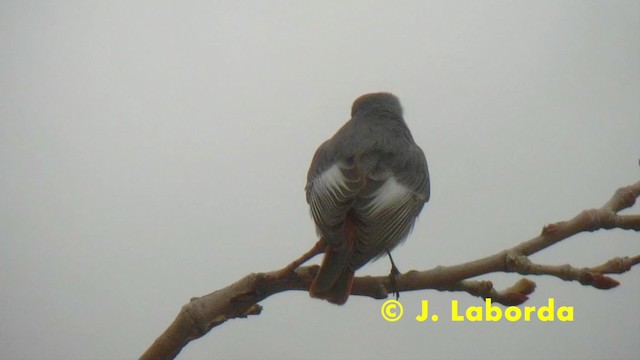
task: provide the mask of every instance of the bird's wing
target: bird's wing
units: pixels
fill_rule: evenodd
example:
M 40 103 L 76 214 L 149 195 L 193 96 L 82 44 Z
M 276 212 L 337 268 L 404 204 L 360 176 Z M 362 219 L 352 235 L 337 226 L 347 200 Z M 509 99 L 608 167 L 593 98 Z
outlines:
M 366 186 L 353 206 L 356 220 L 357 238 L 354 255 L 350 264 L 354 270 L 362 266 L 369 261 L 385 254 L 385 249 L 390 250 L 402 242 L 411 231 L 417 217 L 430 195 L 429 176 L 425 157 L 420 148 L 416 146 L 405 153 L 400 154 L 389 170 L 369 177 L 366 182 Z
M 363 178 L 358 172 L 357 168 L 343 159 L 339 159 L 331 150 L 330 140 L 321 145 L 315 153 L 308 175 L 308 180 L 306 188 L 307 201 L 310 205 L 312 215 L 319 231 L 325 236 L 330 237 L 325 240 L 331 243 L 340 240 L 341 225 L 344 221 L 345 216 L 357 194 L 363 188 Z M 337 235 L 335 239 L 330 238 L 332 234 Z

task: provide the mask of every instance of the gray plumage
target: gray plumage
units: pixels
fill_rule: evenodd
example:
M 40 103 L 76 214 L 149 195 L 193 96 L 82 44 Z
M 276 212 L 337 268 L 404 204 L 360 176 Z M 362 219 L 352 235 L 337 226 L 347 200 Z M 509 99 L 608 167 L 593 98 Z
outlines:
M 331 295 L 322 296 L 336 285 L 338 278 L 346 272 L 351 274 L 368 262 L 381 256 L 402 242 L 410 232 L 420 211 L 430 197 L 430 183 L 426 159 L 421 149 L 415 143 L 402 115 L 402 109 L 397 97 L 388 93 L 373 93 L 361 96 L 353 103 L 350 120 L 330 139 L 324 142 L 316 152 L 309 170 L 306 191 L 307 200 L 319 234 L 328 245 L 325 259 L 311 290 L 313 296 L 325 298 L 332 302 L 343 303 L 342 299 L 332 301 Z M 356 234 L 352 245 L 348 243 L 348 234 Z

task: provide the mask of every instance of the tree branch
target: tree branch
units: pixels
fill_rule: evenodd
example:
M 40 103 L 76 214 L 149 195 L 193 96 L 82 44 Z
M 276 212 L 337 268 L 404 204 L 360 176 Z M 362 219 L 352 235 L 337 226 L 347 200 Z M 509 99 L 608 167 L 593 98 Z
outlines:
M 496 291 L 490 281 L 465 280 L 470 278 L 494 272 L 516 272 L 523 275 L 549 275 L 568 281 L 578 281 L 582 284 L 600 289 L 607 289 L 617 286 L 619 282 L 603 274 L 620 274 L 629 270 L 640 262 L 640 255 L 632 257 L 617 257 L 597 266 L 579 269 L 568 265 L 544 265 L 531 262 L 529 256 L 581 232 L 591 232 L 602 229 L 620 229 L 640 231 L 640 215 L 618 215 L 619 211 L 633 206 L 640 193 L 640 182 L 618 189 L 610 200 L 600 208 L 583 211 L 572 219 L 544 226 L 541 234 L 514 247 L 474 261 L 452 266 L 439 266 L 430 270 L 418 271 L 413 270 L 395 277 L 395 286 L 392 286 L 390 276 L 365 276 L 355 278 L 351 295 L 382 299 L 395 291 L 407 291 L 429 289 L 444 291 L 461 291 L 483 298 L 491 297 L 493 302 L 508 305 L 519 305 L 526 301 L 535 288 L 535 282 L 523 278 L 510 287 L 501 291 Z M 253 273 L 226 287 L 204 296 L 194 298 L 182 308 L 174 321 L 154 342 L 140 359 L 173 359 L 189 341 L 199 338 L 215 327 L 230 319 L 260 314 L 262 308 L 258 303 L 267 297 L 280 292 L 291 290 L 307 291 L 318 270 L 318 265 L 300 267 L 303 263 L 322 252 L 322 242 L 318 241 L 309 251 L 283 269 L 264 273 Z

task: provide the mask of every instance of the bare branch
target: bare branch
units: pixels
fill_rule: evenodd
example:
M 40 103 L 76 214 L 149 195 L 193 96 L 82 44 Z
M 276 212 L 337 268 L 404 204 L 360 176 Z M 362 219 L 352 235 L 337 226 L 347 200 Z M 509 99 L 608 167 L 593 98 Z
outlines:
M 469 293 L 471 295 L 483 298 L 491 298 L 494 303 L 499 303 L 508 306 L 513 306 L 521 304 L 528 300 L 528 295 L 532 293 L 537 285 L 534 282 L 524 278 L 523 278 L 510 287 L 501 291 L 498 291 L 494 289 L 492 282 L 488 281 L 482 281 L 464 280 L 450 286 L 447 286 L 437 289 L 441 291 L 461 291 Z
M 531 263 L 529 256 L 581 232 L 615 228 L 640 231 L 640 215 L 617 215 L 619 211 L 633 206 L 640 193 L 640 182 L 618 189 L 610 200 L 599 209 L 586 210 L 569 220 L 547 225 L 543 228 L 541 234 L 510 249 L 474 261 L 452 266 L 439 266 L 430 270 L 418 271 L 413 270 L 395 277 L 395 286 L 392 286 L 390 276 L 367 276 L 355 278 L 351 295 L 365 296 L 377 299 L 385 298 L 394 291 L 407 291 L 429 289 L 444 291 L 461 291 L 483 298 L 490 297 L 495 302 L 507 305 L 517 305 L 526 301 L 535 288 L 535 282 L 523 278 L 512 286 L 501 291 L 496 291 L 490 281 L 466 280 L 473 277 L 495 272 L 515 272 L 525 275 L 548 275 L 602 289 L 607 289 L 617 286 L 618 282 L 604 274 L 620 274 L 629 270 L 640 262 L 640 256 L 615 258 L 597 266 L 579 269 L 568 265 L 546 265 Z M 319 240 L 309 251 L 283 269 L 265 273 L 253 273 L 226 287 L 204 296 L 194 298 L 182 308 L 177 317 L 143 355 L 140 359 L 173 359 L 188 342 L 202 336 L 215 327 L 230 319 L 260 314 L 262 308 L 258 303 L 267 297 L 280 292 L 291 290 L 307 291 L 318 270 L 318 265 L 299 267 L 306 261 L 322 252 L 322 244 Z

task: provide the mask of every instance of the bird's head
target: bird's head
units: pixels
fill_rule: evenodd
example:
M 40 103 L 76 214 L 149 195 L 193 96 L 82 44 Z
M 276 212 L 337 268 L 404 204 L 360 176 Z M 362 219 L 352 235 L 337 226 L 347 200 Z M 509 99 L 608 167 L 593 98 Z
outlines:
M 357 98 L 352 105 L 351 115 L 353 118 L 357 114 L 362 114 L 369 113 L 373 111 L 378 112 L 389 112 L 402 117 L 402 108 L 398 98 L 393 94 L 385 92 L 379 92 L 377 93 L 371 93 L 365 94 Z

